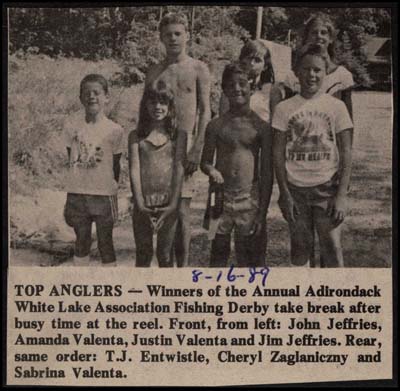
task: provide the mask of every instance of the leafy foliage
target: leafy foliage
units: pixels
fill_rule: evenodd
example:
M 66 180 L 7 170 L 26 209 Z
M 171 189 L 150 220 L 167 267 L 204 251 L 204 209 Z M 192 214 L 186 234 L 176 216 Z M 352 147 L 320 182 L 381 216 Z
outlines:
M 110 81 L 116 73 L 121 71 L 119 64 L 113 60 L 103 60 L 99 62 L 90 62 L 82 59 L 64 58 L 60 57 L 56 59 L 43 55 L 30 54 L 22 55 L 18 53 L 9 57 L 8 110 L 8 142 L 9 156 L 10 184 L 13 189 L 29 184 L 33 187 L 59 187 L 66 160 L 65 147 L 62 138 L 62 128 L 66 116 L 80 109 L 79 92 L 80 81 L 87 73 L 102 73 Z M 111 101 L 109 107 L 111 117 L 115 118 L 128 129 L 132 119 L 125 115 L 121 117 L 128 110 L 132 116 L 138 103 L 140 93 L 136 92 L 137 100 L 129 96 L 131 107 L 121 110 L 119 101 L 122 91 L 120 87 L 112 87 L 110 93 Z
M 236 57 L 243 41 L 255 36 L 257 6 L 193 6 L 169 5 L 167 6 L 142 6 L 99 8 L 10 8 L 10 49 L 12 54 L 20 50 L 26 53 L 34 53 L 45 54 L 52 57 L 60 56 L 81 58 L 91 60 L 114 58 L 121 63 L 122 70 L 118 80 L 121 84 L 126 85 L 142 82 L 147 68 L 162 58 L 163 49 L 159 42 L 158 24 L 163 14 L 172 11 L 180 11 L 188 16 L 191 38 L 189 49 L 191 54 L 213 67 L 218 60 L 231 60 Z M 386 36 L 390 35 L 390 9 L 382 8 L 323 8 L 330 15 L 336 24 L 338 31 L 338 60 L 352 70 L 359 84 L 368 84 L 365 56 L 362 49 L 366 34 Z M 263 7 L 263 20 L 262 37 L 281 43 L 289 43 L 294 47 L 301 39 L 303 26 L 312 14 L 321 9 L 302 7 Z
M 367 35 L 390 36 L 390 27 L 391 17 L 390 10 L 386 8 L 324 8 L 323 12 L 327 13 L 332 18 L 338 32 L 337 41 L 337 62 L 344 65 L 353 72 L 357 84 L 366 86 L 371 83 L 366 68 L 366 58 L 363 47 Z M 301 44 L 304 24 L 317 12 L 321 12 L 321 8 L 301 7 L 264 7 L 263 18 L 263 26 L 261 37 L 278 42 L 289 44 L 294 48 Z M 256 7 L 241 7 L 236 20 L 241 26 L 255 34 L 255 29 Z

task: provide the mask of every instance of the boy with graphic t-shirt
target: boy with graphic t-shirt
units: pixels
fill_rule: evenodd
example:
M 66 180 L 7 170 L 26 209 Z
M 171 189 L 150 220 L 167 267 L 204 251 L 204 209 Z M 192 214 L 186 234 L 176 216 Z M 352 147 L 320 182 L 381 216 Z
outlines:
M 351 133 L 353 125 L 344 103 L 328 94 L 321 92 L 320 88 L 326 74 L 326 59 L 318 46 L 311 46 L 304 49 L 299 55 L 296 66 L 296 73 L 301 86 L 300 94 L 278 104 L 273 117 L 272 125 L 275 131 L 274 142 L 274 162 L 280 193 L 279 203 L 284 217 L 289 223 L 291 246 L 291 260 L 293 265 L 306 265 L 310 259 L 313 246 L 313 231 L 315 226 L 320 241 L 321 265 L 328 267 L 343 267 L 343 257 L 340 238 L 341 226 L 346 213 L 347 195 L 351 169 Z
M 81 81 L 80 90 L 80 99 L 85 111 L 73 115 L 68 118 L 64 127 L 64 137 L 69 159 L 69 169 L 66 183 L 67 199 L 64 213 L 67 224 L 74 228 L 76 236 L 74 262 L 75 266 L 87 266 L 89 262 L 89 256 L 91 244 L 91 234 L 92 222 L 96 222 L 96 227 L 99 251 L 104 266 L 116 266 L 116 260 L 112 236 L 113 226 L 118 217 L 117 200 L 117 193 L 120 170 L 120 159 L 123 149 L 122 145 L 123 133 L 121 126 L 108 119 L 104 113 L 105 106 L 108 101 L 108 84 L 103 76 L 95 74 L 89 74 Z

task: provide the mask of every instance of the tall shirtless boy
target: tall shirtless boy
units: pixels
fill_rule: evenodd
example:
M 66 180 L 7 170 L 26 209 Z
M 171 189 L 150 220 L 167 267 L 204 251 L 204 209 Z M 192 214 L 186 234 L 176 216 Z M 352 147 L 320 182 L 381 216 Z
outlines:
M 225 67 L 222 78 L 222 88 L 229 101 L 230 108 L 228 112 L 210 122 L 206 129 L 205 142 L 201 162 L 201 170 L 210 177 L 211 183 L 223 184 L 224 196 L 223 211 L 220 217 L 215 237 L 212 243 L 210 267 L 226 267 L 230 251 L 230 242 L 231 232 L 235 230 L 235 247 L 238 266 L 264 266 L 265 260 L 260 258 L 258 249 L 266 222 L 266 217 L 271 195 L 273 182 L 272 149 L 272 133 L 269 125 L 249 108 L 251 91 L 247 72 L 238 64 L 230 64 Z M 216 155 L 216 161 L 214 166 L 214 155 Z
M 161 41 L 166 49 L 166 57 L 164 61 L 152 67 L 146 76 L 146 85 L 150 84 L 157 80 L 164 80 L 174 91 L 177 114 L 177 127 L 187 132 L 188 147 L 185 165 L 185 175 L 179 207 L 177 232 L 175 238 L 175 256 L 178 266 L 187 266 L 189 261 L 190 234 L 190 204 L 196 181 L 196 172 L 199 166 L 204 139 L 205 129 L 210 119 L 210 75 L 206 64 L 189 56 L 186 52 L 186 47 L 189 36 L 187 18 L 183 15 L 175 13 L 169 13 L 162 18 L 159 28 Z

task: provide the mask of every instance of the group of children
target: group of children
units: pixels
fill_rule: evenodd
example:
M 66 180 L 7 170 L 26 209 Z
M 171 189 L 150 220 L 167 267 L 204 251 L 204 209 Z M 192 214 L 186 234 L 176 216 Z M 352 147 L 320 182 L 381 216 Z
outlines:
M 296 57 L 293 74 L 283 83 L 275 83 L 270 50 L 260 41 L 250 41 L 243 46 L 238 62 L 225 66 L 222 78 L 222 92 L 219 116 L 211 120 L 210 103 L 210 76 L 206 64 L 187 55 L 188 23 L 185 15 L 167 14 L 160 23 L 160 38 L 166 49 L 166 59 L 149 70 L 141 103 L 137 128 L 130 133 L 128 142 L 129 170 L 133 200 L 132 220 L 136 249 L 136 266 L 149 267 L 155 254 L 160 267 L 187 266 L 189 262 L 190 232 L 190 205 L 199 169 L 210 178 L 210 189 L 218 188 L 223 199 L 218 216 L 214 215 L 210 267 L 227 267 L 233 231 L 238 266 L 264 266 L 266 255 L 266 221 L 275 172 L 280 192 L 279 205 L 289 226 L 291 246 L 292 265 L 306 265 L 313 258 L 315 230 L 319 236 L 321 265 L 329 267 L 344 266 L 339 232 L 345 216 L 351 166 L 352 123 L 349 90 L 353 83 L 351 75 L 346 69 L 335 64 L 332 50 L 335 40 L 333 25 L 324 16 L 318 15 L 306 24 L 304 44 Z M 103 115 L 108 99 L 107 81 L 101 75 L 88 75 L 81 82 L 80 99 L 86 113 L 68 119 L 65 129 L 65 139 L 70 163 L 65 218 L 76 234 L 74 264 L 88 266 L 92 223 L 96 223 L 99 250 L 104 267 L 115 265 L 116 261 L 112 238 L 112 230 L 117 214 L 117 193 L 122 145 L 122 128 Z M 215 194 L 210 194 L 207 209 L 208 216 L 215 200 Z

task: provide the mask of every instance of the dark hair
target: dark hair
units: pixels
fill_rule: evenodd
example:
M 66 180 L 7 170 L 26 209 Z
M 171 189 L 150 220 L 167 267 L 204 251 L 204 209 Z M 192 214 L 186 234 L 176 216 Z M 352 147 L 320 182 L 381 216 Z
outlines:
M 177 133 L 177 122 L 174 95 L 172 90 L 164 81 L 160 80 L 146 87 L 142 98 L 140 104 L 138 125 L 137 130 L 137 134 L 139 138 L 145 138 L 150 134 L 151 130 L 150 125 L 152 120 L 148 112 L 147 103 L 150 100 L 156 100 L 156 101 L 168 104 L 168 114 L 165 120 L 166 130 L 171 140 L 176 139 Z
M 302 46 L 303 46 L 307 43 L 309 34 L 311 29 L 314 25 L 318 23 L 322 24 L 326 26 L 331 38 L 332 38 L 332 43 L 330 43 L 327 50 L 331 60 L 335 60 L 336 48 L 336 30 L 334 25 L 330 17 L 326 14 L 319 12 L 310 18 L 306 23 L 304 29 L 303 35 Z
M 296 51 L 295 55 L 295 59 L 294 70 L 297 71 L 304 57 L 308 55 L 318 56 L 322 58 L 325 63 L 326 68 L 328 64 L 328 60 L 326 56 L 326 55 L 320 46 L 314 45 L 306 45 Z
M 180 24 L 184 26 L 185 27 L 185 31 L 188 32 L 189 30 L 189 25 L 187 17 L 184 14 L 180 13 L 176 13 L 170 12 L 163 16 L 160 22 L 159 27 L 159 31 L 162 32 L 162 29 L 166 26 L 172 24 Z
M 271 59 L 271 53 L 269 49 L 262 41 L 258 40 L 250 40 L 243 46 L 240 53 L 239 60 L 242 61 L 246 58 L 253 57 L 258 54 L 262 54 L 264 61 L 264 68 L 260 75 L 259 87 L 267 83 L 274 83 L 275 81 L 274 71 Z
M 223 90 L 228 82 L 232 77 L 235 74 L 240 74 L 244 75 L 248 80 L 249 76 L 249 73 L 243 66 L 240 62 L 235 62 L 233 63 L 227 64 L 224 69 L 222 76 L 222 81 L 221 85 Z
M 99 83 L 102 87 L 104 91 L 105 94 L 107 95 L 109 91 L 108 87 L 108 83 L 104 76 L 103 76 L 99 74 L 88 74 L 81 80 L 80 85 L 80 96 L 82 95 L 83 87 L 86 83 L 95 82 Z

